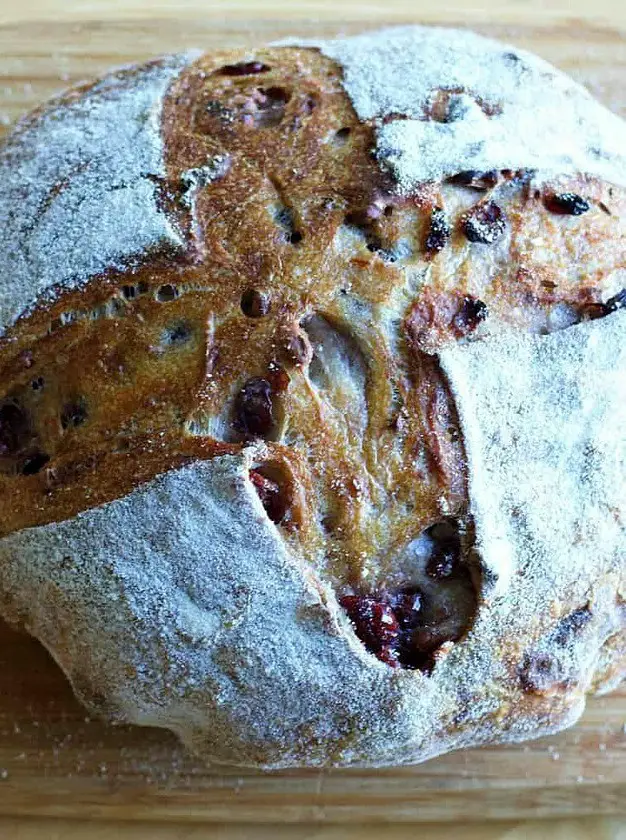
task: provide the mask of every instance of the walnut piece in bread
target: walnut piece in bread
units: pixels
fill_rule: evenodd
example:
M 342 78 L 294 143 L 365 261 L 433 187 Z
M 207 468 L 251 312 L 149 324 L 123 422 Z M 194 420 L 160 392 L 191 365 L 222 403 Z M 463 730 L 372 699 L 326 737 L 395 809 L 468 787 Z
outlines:
M 411 26 L 334 41 L 169 57 L 122 71 L 63 95 L 23 120 L 0 148 L 0 611 L 44 642 L 87 707 L 115 721 L 163 726 L 211 761 L 266 767 L 412 763 L 464 745 L 532 738 L 571 725 L 583 711 L 586 693 L 614 687 L 626 673 L 626 385 L 626 125 L 539 58 L 466 32 Z

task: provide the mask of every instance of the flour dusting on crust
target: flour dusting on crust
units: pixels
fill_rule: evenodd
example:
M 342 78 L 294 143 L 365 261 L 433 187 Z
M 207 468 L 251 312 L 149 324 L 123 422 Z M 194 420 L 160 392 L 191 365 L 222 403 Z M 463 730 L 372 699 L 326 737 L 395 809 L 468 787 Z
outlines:
M 444 178 L 466 170 L 536 169 L 548 175 L 571 173 L 591 174 L 619 184 L 626 184 L 626 123 L 592 98 L 584 88 L 537 56 L 467 31 L 440 28 L 408 27 L 385 30 L 336 41 L 306 42 L 319 47 L 324 54 L 340 63 L 344 73 L 344 86 L 361 120 L 372 120 L 377 127 L 377 154 L 381 163 L 395 175 L 400 193 L 412 192 L 421 182 Z M 447 101 L 434 119 L 430 117 L 439 91 L 445 91 Z
M 78 288 L 93 276 L 108 269 L 123 269 L 147 252 L 167 246 L 175 250 L 182 247 L 181 236 L 158 206 L 157 181 L 165 175 L 160 121 L 163 98 L 170 83 L 191 60 L 192 54 L 163 59 L 141 68 L 120 71 L 95 85 L 85 96 L 66 95 L 33 116 L 25 119 L 0 147 L 0 334 L 41 298 L 53 298 L 56 289 Z

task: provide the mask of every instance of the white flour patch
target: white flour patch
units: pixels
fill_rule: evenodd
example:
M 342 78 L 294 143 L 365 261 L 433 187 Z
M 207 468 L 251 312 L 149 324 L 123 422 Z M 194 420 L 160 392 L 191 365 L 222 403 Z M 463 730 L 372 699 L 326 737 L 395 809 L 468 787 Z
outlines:
M 570 173 L 592 174 L 614 183 L 626 184 L 626 123 L 599 103 L 582 86 L 535 55 L 464 30 L 418 27 L 404 27 L 369 33 L 341 40 L 297 42 L 316 47 L 343 67 L 344 86 L 360 119 L 375 122 L 378 159 L 395 177 L 400 192 L 412 192 L 421 182 L 437 180 L 468 170 L 535 169 L 549 176 Z M 439 90 L 451 91 L 446 122 L 426 118 Z
M 109 269 L 126 269 L 133 260 L 166 245 L 178 250 L 183 244 L 181 236 L 158 206 L 156 180 L 165 174 L 160 122 L 163 99 L 169 85 L 191 59 L 192 55 L 168 57 L 140 69 L 122 70 L 98 82 L 88 93 L 45 105 L 45 110 L 25 119 L 0 147 L 0 335 L 39 300 L 52 299 L 55 287 L 66 290 L 80 287 L 94 275 Z

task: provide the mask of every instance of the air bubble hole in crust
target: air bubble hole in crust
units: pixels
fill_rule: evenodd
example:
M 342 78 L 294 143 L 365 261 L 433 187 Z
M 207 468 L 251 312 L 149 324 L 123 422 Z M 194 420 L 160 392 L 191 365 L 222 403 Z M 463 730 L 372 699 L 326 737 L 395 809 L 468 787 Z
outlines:
M 170 302 L 174 300 L 179 296 L 179 292 L 176 286 L 169 284 L 164 284 L 158 288 L 156 295 L 156 299 L 160 302 Z
M 244 62 L 240 62 L 233 64 L 224 66 L 215 72 L 219 75 L 224 76 L 240 77 L 265 73 L 271 70 L 270 66 L 255 60 Z
M 296 228 L 293 211 L 285 205 L 281 203 L 277 203 L 272 209 L 272 214 L 275 222 L 282 230 L 282 237 L 285 242 L 295 245 L 302 241 L 303 237 L 301 233 Z
M 50 456 L 42 452 L 36 452 L 28 456 L 22 466 L 21 471 L 22 475 L 27 476 L 34 475 L 41 471 L 46 464 L 50 461 Z
M 257 128 L 268 128 L 278 126 L 284 117 L 286 106 L 291 97 L 291 93 L 282 87 L 277 86 L 273 86 L 268 88 L 260 88 L 257 90 L 254 102 L 256 107 L 254 115 L 254 123 Z
M 250 318 L 259 318 L 268 314 L 271 307 L 271 298 L 269 293 L 252 288 L 248 288 L 243 292 L 240 303 L 243 314 Z
M 351 133 L 351 129 L 349 127 L 345 127 L 340 129 L 334 134 L 333 139 L 334 144 L 338 146 L 342 146 L 346 144 Z
M 22 449 L 29 439 L 30 435 L 30 426 L 27 414 L 16 402 L 11 401 L 0 405 L 0 458 L 13 456 Z

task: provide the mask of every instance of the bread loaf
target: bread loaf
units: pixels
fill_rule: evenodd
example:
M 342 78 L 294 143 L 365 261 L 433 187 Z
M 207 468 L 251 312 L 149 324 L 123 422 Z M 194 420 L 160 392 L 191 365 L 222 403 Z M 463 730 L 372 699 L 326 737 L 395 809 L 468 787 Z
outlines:
M 587 693 L 613 688 L 626 673 L 626 125 L 570 79 L 530 54 L 463 31 L 409 27 L 336 40 L 168 57 L 117 72 L 60 96 L 21 121 L 0 148 L 0 613 L 41 640 L 67 675 L 83 704 L 112 721 L 166 727 L 211 761 L 263 767 L 408 764 L 463 746 L 525 739 L 560 730 L 580 717 Z

